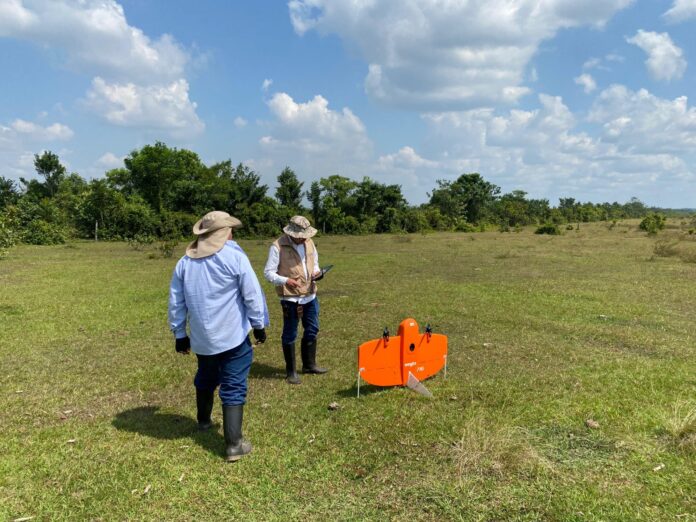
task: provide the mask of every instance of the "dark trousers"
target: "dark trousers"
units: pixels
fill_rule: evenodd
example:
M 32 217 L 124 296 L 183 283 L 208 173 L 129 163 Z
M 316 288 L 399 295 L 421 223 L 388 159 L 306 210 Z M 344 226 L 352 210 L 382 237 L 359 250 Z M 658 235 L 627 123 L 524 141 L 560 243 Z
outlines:
M 282 342 L 284 345 L 294 343 L 297 337 L 298 325 L 301 319 L 298 315 L 298 305 L 293 302 L 281 300 L 281 305 L 283 309 L 283 323 Z M 319 331 L 319 300 L 316 298 L 302 306 L 301 320 L 304 332 L 302 339 L 310 341 L 315 340 Z
M 198 369 L 194 381 L 195 387 L 205 391 L 212 391 L 219 385 L 219 394 L 222 404 L 226 406 L 245 404 L 247 392 L 247 380 L 253 357 L 253 350 L 248 336 L 243 343 L 232 349 L 213 355 L 197 355 L 198 363 Z

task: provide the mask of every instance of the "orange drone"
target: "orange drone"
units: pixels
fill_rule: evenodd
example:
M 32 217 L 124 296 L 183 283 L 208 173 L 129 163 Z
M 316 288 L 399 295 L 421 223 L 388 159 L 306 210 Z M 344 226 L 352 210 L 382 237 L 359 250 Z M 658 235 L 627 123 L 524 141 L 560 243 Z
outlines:
M 357 395 L 360 395 L 360 379 L 377 386 L 406 386 L 428 396 L 432 396 L 420 381 L 435 375 L 444 365 L 446 378 L 447 344 L 447 336 L 440 334 L 433 334 L 429 324 L 424 333 L 420 335 L 418 325 L 414 319 L 408 318 L 400 323 L 397 336 L 390 336 L 389 331 L 385 328 L 382 338 L 368 341 L 360 345 L 358 351 L 358 374 Z

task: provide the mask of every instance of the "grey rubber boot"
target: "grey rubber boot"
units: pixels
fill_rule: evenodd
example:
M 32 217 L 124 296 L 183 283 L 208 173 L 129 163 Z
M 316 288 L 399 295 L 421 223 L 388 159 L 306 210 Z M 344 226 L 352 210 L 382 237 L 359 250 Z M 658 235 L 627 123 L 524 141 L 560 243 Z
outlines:
M 198 423 L 198 429 L 201 431 L 206 431 L 212 427 L 212 421 L 211 416 L 214 399 L 214 390 L 207 391 L 196 388 L 197 419 Z
M 229 462 L 234 462 L 249 454 L 252 450 L 252 444 L 243 438 L 242 433 L 243 409 L 244 405 L 237 405 L 227 406 L 223 405 L 223 428 L 226 445 L 226 460 Z
M 316 366 L 316 345 L 317 347 L 316 339 L 312 340 L 308 340 L 302 339 L 301 344 L 301 353 L 303 365 L 302 373 L 309 374 L 322 374 L 327 373 L 328 369 Z
M 283 344 L 283 352 L 285 360 L 286 366 L 286 381 L 290 384 L 300 384 L 301 381 L 297 374 L 296 369 L 296 361 L 295 346 L 294 342 L 289 344 Z

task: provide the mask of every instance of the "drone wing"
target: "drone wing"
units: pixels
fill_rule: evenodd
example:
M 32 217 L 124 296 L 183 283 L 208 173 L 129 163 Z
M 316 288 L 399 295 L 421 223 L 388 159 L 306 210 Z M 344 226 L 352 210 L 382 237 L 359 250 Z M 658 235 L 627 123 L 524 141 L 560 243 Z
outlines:
M 378 386 L 388 386 L 403 385 L 401 357 L 401 336 L 394 336 L 387 338 L 382 338 L 368 341 L 359 346 L 358 359 L 359 374 L 361 378 L 370 384 Z

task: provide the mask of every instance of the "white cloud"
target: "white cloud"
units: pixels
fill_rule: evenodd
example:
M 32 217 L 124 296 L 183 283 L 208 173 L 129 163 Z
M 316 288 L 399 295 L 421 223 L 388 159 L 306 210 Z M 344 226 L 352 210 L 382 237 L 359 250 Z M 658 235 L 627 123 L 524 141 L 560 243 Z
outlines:
M 96 161 L 96 165 L 101 168 L 110 169 L 118 168 L 123 166 L 124 157 L 119 157 L 114 154 L 110 152 L 106 152 Z
M 696 0 L 675 0 L 672 7 L 668 11 L 663 14 L 663 16 L 668 22 L 675 23 L 683 22 L 692 18 L 696 18 Z
M 252 164 L 263 168 L 266 172 L 276 170 L 274 177 L 287 165 L 291 165 L 300 179 L 307 182 L 334 174 L 340 174 L 348 177 L 359 178 L 363 176 L 373 161 L 372 143 L 368 137 L 363 122 L 348 108 L 337 110 L 330 108 L 329 103 L 321 94 L 305 102 L 297 102 L 287 93 L 275 93 L 267 103 L 272 117 L 270 121 L 261 123 L 268 132 L 258 140 L 259 149 L 257 157 L 253 159 Z M 270 183 L 272 178 L 267 176 Z
M 174 135 L 191 135 L 201 132 L 204 127 L 195 112 L 196 104 L 189 100 L 189 87 L 185 77 L 187 65 L 191 63 L 191 56 L 171 35 L 164 34 L 153 40 L 140 29 L 129 24 L 122 6 L 114 0 L 0 0 L 0 36 L 30 41 L 50 51 L 49 56 L 72 68 L 94 76 L 91 89 L 87 94 L 90 106 L 111 124 L 165 130 Z
M 611 68 L 604 63 L 619 63 L 625 60 L 623 56 L 614 53 L 610 53 L 602 58 L 598 57 L 594 57 L 587 60 L 582 66 L 583 70 L 594 69 L 606 71 L 611 71 Z
M 583 86 L 584 92 L 589 94 L 595 90 L 597 86 L 595 80 L 590 74 L 584 73 L 574 79 L 574 82 L 579 85 Z
M 271 79 L 264 79 L 261 88 L 263 92 L 267 92 L 271 86 L 273 82 L 273 80 Z
M 378 167 L 385 169 L 392 169 L 396 168 L 407 169 L 413 169 L 423 167 L 438 167 L 438 162 L 423 158 L 417 154 L 415 150 L 409 146 L 404 146 L 397 153 L 385 155 L 378 158 Z
M 354 155 L 364 154 L 371 146 L 366 134 L 365 128 L 361 120 L 348 108 L 344 108 L 339 112 L 329 109 L 327 100 L 320 95 L 305 103 L 297 103 L 287 93 L 276 93 L 267 104 L 275 118 L 273 139 L 307 153 L 315 153 L 320 152 L 332 154 L 342 150 Z
M 34 172 L 33 164 L 34 158 L 34 153 L 49 149 L 55 150 L 56 142 L 64 142 L 70 140 L 74 134 L 68 126 L 60 123 L 55 123 L 45 126 L 21 119 L 17 119 L 7 124 L 0 124 L 0 164 L 2 168 L 1 175 L 15 179 L 22 177 L 32 177 Z M 59 153 L 64 161 L 63 155 L 70 152 L 63 149 Z
M 585 91 L 585 94 L 589 94 L 597 88 L 597 84 L 591 74 L 584 73 L 574 79 L 575 83 L 582 86 L 583 91 Z
M 583 65 L 583 69 L 590 69 L 597 68 L 599 67 L 601 63 L 601 59 L 596 57 L 587 60 Z
M 386 104 L 437 110 L 515 102 L 530 91 L 523 83 L 526 66 L 542 41 L 553 37 L 559 29 L 584 25 L 601 26 L 616 12 L 630 4 L 633 0 L 589 0 L 582 2 L 571 0 L 473 0 L 465 2 L 434 0 L 383 0 L 379 2 L 366 2 L 362 0 L 294 0 L 289 3 L 290 15 L 295 31 L 301 35 L 312 29 L 322 34 L 335 33 L 365 58 L 369 65 L 364 87 L 371 97 Z
M 59 140 L 63 141 L 71 139 L 75 133 L 67 126 L 59 123 L 54 123 L 48 126 L 42 126 L 38 124 L 20 119 L 16 119 L 10 126 L 18 135 L 22 135 L 34 141 L 54 141 Z
M 36 16 L 30 11 L 23 6 L 21 0 L 3 0 L 0 4 L 0 36 L 9 36 L 14 32 L 21 31 L 36 23 Z
M 234 126 L 238 128 L 241 128 L 245 127 L 248 123 L 248 121 L 242 117 L 238 116 L 233 121 Z
M 683 97 L 672 100 L 661 99 L 644 90 L 633 92 L 622 86 L 615 85 L 600 93 L 595 100 L 587 122 L 583 126 L 589 131 L 579 131 L 577 119 L 559 97 L 539 95 L 539 109 L 527 111 L 513 110 L 503 113 L 488 109 L 432 114 L 423 117 L 431 129 L 426 151 L 429 157 L 438 158 L 439 168 L 430 174 L 432 180 L 438 172 L 442 178 L 452 179 L 464 172 L 480 171 L 487 178 L 507 190 L 521 187 L 535 197 L 542 195 L 551 199 L 568 196 L 596 201 L 624 201 L 635 195 L 650 203 L 674 202 L 674 193 L 685 194 L 680 203 L 687 206 L 696 176 L 693 166 L 696 156 L 696 108 L 688 106 L 688 101 Z
M 89 107 L 112 124 L 127 127 L 138 127 L 165 130 L 176 136 L 194 136 L 203 131 L 204 125 L 195 112 L 196 103 L 189 100 L 187 81 L 183 79 L 177 80 L 167 85 L 140 86 L 133 83 L 110 83 L 98 77 L 93 80 L 91 89 L 88 93 L 86 103 Z
M 113 0 L 82 0 L 78 2 L 63 0 L 4 0 L 0 5 L 0 35 L 31 41 L 45 48 L 61 52 L 68 64 L 78 69 L 116 81 L 134 81 L 145 82 L 168 81 L 182 76 L 189 57 L 187 52 L 168 34 L 153 41 L 139 29 L 128 24 L 122 6 Z
M 626 41 L 639 47 L 649 56 L 645 63 L 650 73 L 655 79 L 669 81 L 676 78 L 681 78 L 686 68 L 687 63 L 683 56 L 682 50 L 674 44 L 668 33 L 658 33 L 640 30 L 633 37 L 625 39 Z
M 617 144 L 622 150 L 629 151 L 633 150 L 658 154 L 664 153 L 684 155 L 690 154 L 696 145 L 696 108 L 689 107 L 687 98 L 683 96 L 671 100 L 660 98 L 643 89 L 632 91 L 621 85 L 612 85 L 597 97 L 588 116 L 589 121 L 602 125 L 604 141 Z

